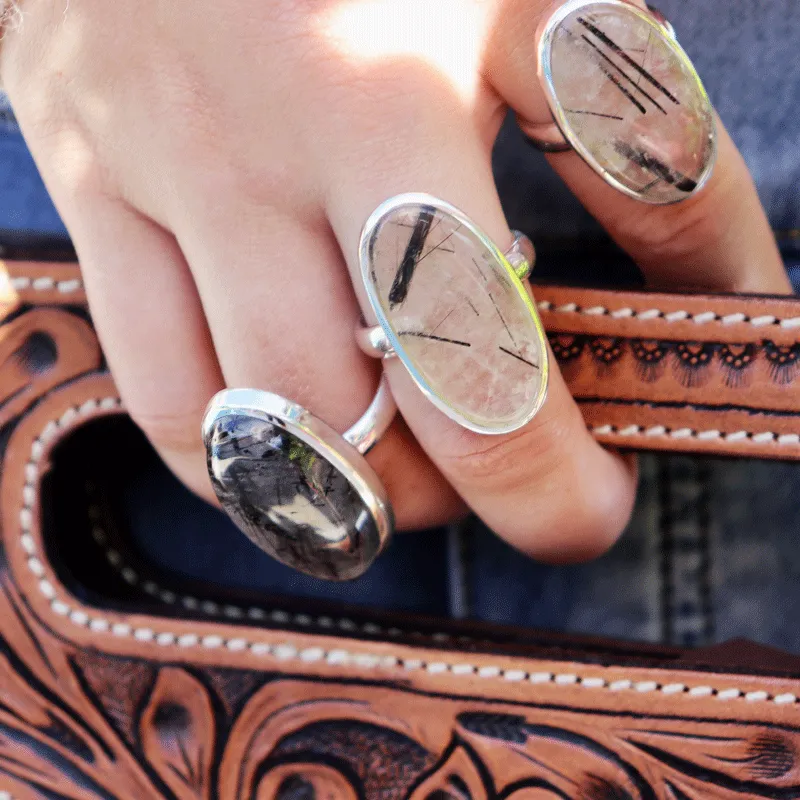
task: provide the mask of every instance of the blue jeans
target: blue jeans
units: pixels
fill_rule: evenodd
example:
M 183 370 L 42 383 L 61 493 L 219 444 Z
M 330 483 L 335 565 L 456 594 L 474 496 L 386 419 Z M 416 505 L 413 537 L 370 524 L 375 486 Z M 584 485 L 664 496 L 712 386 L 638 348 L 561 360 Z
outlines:
M 794 624 L 800 604 L 800 548 L 794 537 L 800 529 L 800 465 L 646 454 L 641 460 L 641 482 L 635 515 L 620 542 L 604 558 L 582 566 L 552 567 L 537 564 L 509 548 L 476 520 L 414 535 L 401 535 L 366 577 L 348 585 L 329 585 L 290 572 L 258 551 L 223 517 L 186 492 L 157 461 L 126 493 L 126 513 L 138 549 L 159 567 L 204 581 L 271 594 L 328 598 L 366 606 L 481 619 L 534 627 L 694 646 L 741 636 L 800 653 L 800 627 Z M 680 40 L 693 59 L 722 118 L 751 168 L 795 285 L 800 286 L 800 133 L 796 109 L 800 107 L 800 8 L 794 0 L 697 0 L 693 3 L 663 0 L 661 8 L 676 26 Z M 557 180 L 542 157 L 526 146 L 515 126 L 506 125 L 495 151 L 495 175 L 510 224 L 531 234 L 540 253 L 537 277 L 613 285 L 640 281 L 638 270 L 609 244 L 600 228 Z M 0 108 L 0 230 L 34 232 L 67 237 L 19 136 Z

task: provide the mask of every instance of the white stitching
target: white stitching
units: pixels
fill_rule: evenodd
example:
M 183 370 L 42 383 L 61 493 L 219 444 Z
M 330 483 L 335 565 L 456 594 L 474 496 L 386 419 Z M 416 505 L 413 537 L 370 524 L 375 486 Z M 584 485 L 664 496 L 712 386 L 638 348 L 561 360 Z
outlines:
M 587 316 L 609 316 L 615 319 L 634 318 L 645 321 L 661 318 L 665 321 L 671 323 L 689 320 L 699 324 L 706 324 L 712 322 L 720 322 L 727 326 L 737 324 L 747 324 L 753 327 L 760 327 L 775 325 L 785 329 L 792 329 L 800 327 L 800 317 L 781 319 L 771 315 L 749 317 L 741 312 L 723 315 L 710 310 L 692 314 L 683 310 L 667 312 L 654 308 L 637 311 L 631 308 L 611 309 L 600 306 L 584 308 L 574 303 L 569 303 L 558 306 L 549 301 L 539 301 L 536 306 L 543 312 L 566 314 L 575 314 Z
M 17 276 L 10 279 L 11 286 L 17 291 L 22 291 L 31 290 L 43 292 L 56 290 L 63 294 L 68 294 L 80 291 L 84 288 L 82 280 L 78 278 L 58 281 L 49 276 L 41 276 L 36 278 L 32 278 L 28 276 Z
M 384 629 L 373 621 L 360 624 L 346 618 L 334 621 L 329 617 L 314 618 L 304 613 L 291 614 L 282 610 L 238 606 L 230 603 L 222 606 L 211 600 L 202 600 L 163 589 L 156 581 L 142 576 L 124 561 L 121 553 L 108 545 L 108 535 L 96 521 L 92 528 L 92 536 L 97 545 L 104 549 L 105 558 L 127 584 L 140 588 L 144 592 L 170 606 L 178 602 L 191 610 L 201 610 L 207 615 L 235 619 L 249 618 L 255 620 L 269 620 L 280 625 L 294 624 L 305 627 L 313 625 L 324 628 L 329 628 L 336 624 L 344 630 L 363 633 L 369 635 L 383 635 L 395 638 L 405 635 L 423 637 L 422 633 L 405 631 L 395 627 Z M 99 521 L 102 516 L 100 508 L 94 505 L 89 507 L 89 518 Z M 35 548 L 33 538 L 26 534 L 23 542 L 26 552 L 33 553 Z M 434 633 L 429 636 L 436 641 L 445 641 L 450 637 L 445 633 Z M 462 641 L 475 641 L 472 637 L 462 636 Z
M 283 661 L 297 660 L 311 664 L 323 660 L 330 664 L 354 665 L 363 669 L 400 668 L 409 671 L 424 669 L 428 674 L 497 679 L 509 682 L 527 681 L 533 684 L 566 687 L 575 685 L 593 689 L 603 688 L 612 691 L 660 692 L 666 695 L 677 694 L 690 697 L 714 696 L 721 701 L 729 701 L 743 697 L 750 702 L 769 701 L 778 705 L 797 705 L 800 701 L 796 695 L 788 693 L 773 695 L 761 690 L 747 692 L 737 689 L 718 690 L 708 686 L 689 687 L 683 684 L 662 685 L 653 681 L 633 682 L 627 678 L 608 682 L 601 678 L 570 673 L 530 672 L 517 668 L 506 669 L 498 665 L 485 665 L 477 669 L 461 662 L 425 662 L 420 659 L 405 659 L 368 653 L 352 653 L 343 649 L 326 650 L 316 646 L 300 649 L 288 642 L 273 646 L 265 642 L 252 642 L 240 637 L 225 639 L 218 635 L 207 635 L 201 638 L 195 634 L 177 635 L 169 631 L 155 631 L 149 628 L 134 628 L 126 623 L 113 623 L 99 616 L 92 616 L 81 609 L 74 609 L 54 596 L 54 585 L 44 581 L 53 591 L 44 591 L 53 612 L 69 620 L 76 625 L 100 633 L 110 632 L 120 638 L 132 637 L 141 642 L 156 646 L 190 648 L 199 646 L 210 649 L 225 648 L 235 652 L 247 649 L 256 656 L 270 656 Z M 43 445 L 39 436 L 32 444 L 32 469 L 25 469 L 26 481 L 22 495 L 22 508 L 19 515 L 21 544 L 28 553 L 33 542 L 34 550 L 26 564 L 35 559 L 35 542 L 32 533 L 34 517 L 33 505 L 39 478 L 38 458 L 33 455 L 38 443 L 43 454 Z M 66 414 L 55 424 L 62 428 L 73 425 L 79 418 L 90 414 L 98 407 L 105 409 L 120 408 L 120 401 L 115 398 L 106 398 L 96 403 L 86 403 L 72 414 Z M 26 492 L 26 488 L 34 489 L 34 493 Z M 89 517 L 96 517 L 98 513 L 92 512 Z
M 612 425 L 590 426 L 591 433 L 598 437 L 611 435 L 623 437 L 630 437 L 640 435 L 652 438 L 693 439 L 704 441 L 723 439 L 727 443 L 738 444 L 750 442 L 757 444 L 762 444 L 776 442 L 781 446 L 800 446 L 800 434 L 788 434 L 780 435 L 770 432 L 757 432 L 737 431 L 729 433 L 723 433 L 715 429 L 702 431 L 693 430 L 688 428 L 670 429 L 660 425 L 647 427 L 638 425 L 630 425 L 622 428 Z
M 556 313 L 573 313 L 590 316 L 610 316 L 617 319 L 634 317 L 644 321 L 658 318 L 662 318 L 668 322 L 691 320 L 699 324 L 715 321 L 719 321 L 726 325 L 739 324 L 748 324 L 754 327 L 762 327 L 766 325 L 776 325 L 789 330 L 800 326 L 800 317 L 787 318 L 782 320 L 770 315 L 751 318 L 740 312 L 724 315 L 710 310 L 693 314 L 681 310 L 666 312 L 659 309 L 647 309 L 639 311 L 630 308 L 610 309 L 600 306 L 594 306 L 583 308 L 574 303 L 569 303 L 556 307 L 550 301 L 541 301 L 537 304 L 540 311 Z M 18 291 L 31 290 L 43 292 L 56 290 L 64 295 L 84 290 L 83 280 L 79 277 L 63 280 L 56 280 L 50 276 L 41 276 L 34 278 L 27 276 L 11 277 L 11 286 Z

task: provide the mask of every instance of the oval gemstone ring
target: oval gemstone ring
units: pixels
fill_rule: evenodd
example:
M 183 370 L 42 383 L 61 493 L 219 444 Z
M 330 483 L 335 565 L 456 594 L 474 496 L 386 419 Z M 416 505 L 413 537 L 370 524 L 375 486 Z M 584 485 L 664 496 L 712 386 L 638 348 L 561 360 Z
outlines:
M 515 431 L 530 421 L 545 401 L 548 378 L 548 358 L 545 334 L 529 290 L 523 283 L 533 263 L 533 246 L 521 233 L 505 253 L 465 214 L 444 201 L 425 194 L 401 194 L 386 201 L 376 209 L 365 224 L 360 241 L 360 266 L 372 317 L 358 336 L 362 350 L 376 357 L 398 356 L 426 397 L 447 416 L 469 430 L 485 434 L 500 434 Z
M 206 411 L 202 428 L 210 480 L 224 511 L 255 545 L 286 565 L 311 576 L 329 580 L 348 580 L 361 576 L 388 544 L 394 528 L 393 512 L 384 485 L 363 457 L 391 424 L 397 409 L 384 377 L 366 413 L 343 436 L 301 406 L 275 394 L 255 389 L 228 389 L 214 395 Z
M 713 106 L 691 61 L 676 40 L 673 28 L 655 8 L 643 9 L 627 0 L 568 0 L 544 19 L 537 34 L 539 79 L 554 121 L 543 125 L 522 124 L 523 131 L 535 146 L 549 152 L 573 149 L 600 177 L 618 190 L 638 200 L 653 204 L 668 204 L 683 200 L 699 191 L 711 175 L 718 150 Z

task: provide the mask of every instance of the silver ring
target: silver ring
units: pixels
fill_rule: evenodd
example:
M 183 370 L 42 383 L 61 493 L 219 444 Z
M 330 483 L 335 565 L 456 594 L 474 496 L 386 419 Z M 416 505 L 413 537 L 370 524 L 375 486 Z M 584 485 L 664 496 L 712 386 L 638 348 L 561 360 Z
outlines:
M 394 196 L 380 205 L 365 223 L 360 242 L 359 259 L 367 304 L 362 304 L 366 326 L 355 333 L 360 348 L 371 357 L 400 359 L 419 388 L 433 405 L 464 428 L 483 434 L 501 434 L 517 430 L 531 420 L 545 400 L 548 378 L 548 355 L 545 335 L 528 287 L 523 282 L 531 272 L 535 256 L 533 245 L 525 235 L 516 231 L 512 245 L 505 253 L 460 210 L 430 195 L 417 193 Z
M 648 10 L 653 17 L 665 30 L 668 35 L 673 39 L 677 41 L 677 35 L 674 27 L 668 18 L 655 6 L 650 4 L 646 4 Z
M 203 417 L 202 432 L 211 483 L 224 510 L 253 543 L 283 564 L 314 577 L 337 581 L 354 579 L 364 572 L 389 543 L 394 527 L 394 515 L 384 486 L 364 457 L 390 425 L 398 409 L 383 377 L 376 394 L 363 416 L 342 435 L 301 406 L 273 393 L 252 389 L 229 389 L 218 393 L 211 400 Z
M 558 125 L 553 122 L 536 125 L 518 118 L 518 123 L 529 144 L 536 149 L 545 153 L 555 153 L 572 151 L 572 147 L 566 140 Z
M 535 248 L 529 237 L 519 231 L 512 231 L 514 238 L 511 246 L 504 254 L 507 260 L 511 265 L 520 281 L 526 280 L 532 272 L 535 264 Z
M 503 255 L 513 269 L 520 281 L 526 280 L 532 272 L 535 262 L 535 248 L 529 237 L 520 231 L 514 230 L 512 234 L 514 238 L 512 244 Z M 382 325 L 368 326 L 359 325 L 356 332 L 356 339 L 360 349 L 367 355 L 373 358 L 388 359 L 396 357 L 396 353 Z
M 520 127 L 534 148 L 551 153 L 573 150 L 610 185 L 630 197 L 651 204 L 670 204 L 693 196 L 705 185 L 713 170 L 717 152 L 716 126 L 712 104 L 690 60 L 676 40 L 674 28 L 659 10 L 649 5 L 647 12 L 628 0 L 567 0 L 542 21 L 537 36 L 540 80 L 553 120 L 537 124 L 520 119 Z

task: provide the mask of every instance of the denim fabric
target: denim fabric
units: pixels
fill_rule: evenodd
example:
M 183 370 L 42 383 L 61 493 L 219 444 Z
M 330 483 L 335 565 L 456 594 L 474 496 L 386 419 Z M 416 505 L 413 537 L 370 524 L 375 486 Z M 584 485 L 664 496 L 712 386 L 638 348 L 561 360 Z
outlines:
M 234 588 L 352 603 L 426 614 L 445 615 L 450 614 L 446 530 L 432 530 L 420 535 L 395 536 L 390 547 L 364 576 L 351 583 L 339 584 L 316 580 L 300 574 L 276 562 L 249 542 L 223 513 L 213 509 L 179 484 L 162 464 L 154 459 L 151 466 L 136 483 L 128 487 L 125 497 L 125 516 L 142 554 L 163 569 L 210 585 L 219 584 Z
M 397 537 L 392 548 L 363 580 L 339 588 L 297 576 L 254 550 L 223 516 L 207 508 L 181 488 L 157 463 L 127 492 L 126 511 L 135 540 L 145 556 L 163 568 L 209 582 L 275 593 L 339 599 L 364 605 L 479 618 L 536 627 L 690 645 L 742 636 L 800 652 L 800 628 L 792 623 L 800 609 L 800 550 L 797 540 L 800 518 L 800 465 L 645 454 L 641 459 L 641 484 L 634 518 L 619 544 L 597 562 L 569 568 L 539 565 L 516 553 L 475 520 L 448 529 Z M 693 59 L 722 118 L 752 170 L 796 286 L 800 286 L 800 127 L 797 123 L 800 100 L 800 7 L 795 0 L 661 0 L 660 7 L 674 21 L 680 40 Z M 529 148 L 510 122 L 501 133 L 493 162 L 509 223 L 533 235 L 541 256 L 536 275 L 612 285 L 639 281 L 637 270 L 609 244 L 599 227 L 558 181 L 542 156 Z M 65 234 L 19 137 L 0 106 L 0 230 Z
M 0 232 L 7 232 L 16 235 L 27 233 L 42 235 L 58 235 L 66 237 L 66 230 L 48 196 L 45 188 L 16 125 L 9 105 L 4 94 L 0 90 Z

